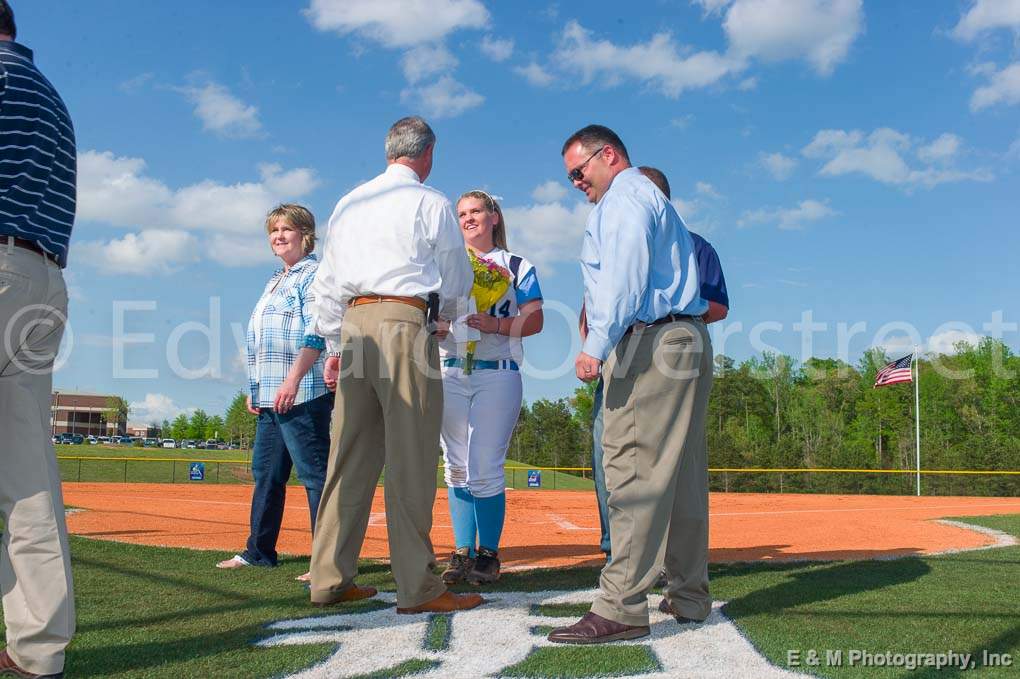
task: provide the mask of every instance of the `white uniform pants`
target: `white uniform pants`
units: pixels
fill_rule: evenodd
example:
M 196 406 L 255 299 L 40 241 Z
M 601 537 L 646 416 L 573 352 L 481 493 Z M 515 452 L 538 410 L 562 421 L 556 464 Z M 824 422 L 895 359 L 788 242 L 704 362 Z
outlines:
M 519 371 L 499 369 L 476 369 L 466 376 L 460 367 L 443 367 L 444 406 L 442 429 L 446 484 L 451 487 L 468 488 L 475 497 L 490 497 L 505 491 L 504 467 L 509 441 L 520 412 L 522 401 L 522 383 Z
M 71 572 L 60 477 L 51 440 L 50 412 L 53 363 L 66 322 L 67 293 L 60 267 L 37 253 L 10 245 L 0 236 L 0 512 L 6 521 L 0 552 L 0 574 L 8 653 L 21 668 L 36 674 L 59 673 L 64 667 L 64 650 L 74 631 L 74 608 Z

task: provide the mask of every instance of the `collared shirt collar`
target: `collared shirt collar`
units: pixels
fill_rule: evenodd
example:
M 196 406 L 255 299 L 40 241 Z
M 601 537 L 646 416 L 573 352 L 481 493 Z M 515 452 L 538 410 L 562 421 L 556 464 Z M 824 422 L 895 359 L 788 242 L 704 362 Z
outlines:
M 29 61 L 33 61 L 33 53 L 31 49 L 14 41 L 0 41 L 0 50 L 3 50 L 11 52 L 28 59 Z
M 616 186 L 617 182 L 621 177 L 625 180 L 628 178 L 624 175 L 631 175 L 635 173 L 640 174 L 640 170 L 636 167 L 630 166 L 617 174 L 613 179 L 605 194 L 603 194 L 602 199 L 606 196 L 613 187 Z
M 409 167 L 400 163 L 392 163 L 387 166 L 386 173 L 392 173 L 402 175 L 415 181 L 421 184 L 421 179 L 415 171 Z
M 308 253 L 291 267 L 287 272 L 288 275 L 298 272 L 310 263 L 318 260 L 314 253 Z M 274 277 L 278 276 L 284 273 L 284 268 L 281 267 L 274 272 Z

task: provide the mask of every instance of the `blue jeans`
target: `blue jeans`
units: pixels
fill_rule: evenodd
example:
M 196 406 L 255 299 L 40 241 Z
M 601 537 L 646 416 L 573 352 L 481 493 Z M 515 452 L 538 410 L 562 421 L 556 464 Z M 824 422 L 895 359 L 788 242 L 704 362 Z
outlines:
M 329 452 L 329 430 L 334 397 L 330 392 L 310 401 L 295 405 L 287 414 L 279 414 L 270 408 L 262 408 L 259 413 L 252 459 L 252 473 L 255 481 L 250 518 L 250 533 L 242 558 L 254 565 L 275 566 L 277 562 L 276 544 L 281 527 L 285 501 L 286 485 L 294 466 L 306 490 L 313 534 L 315 529 L 315 520 L 323 489 Z
M 591 463 L 597 500 L 601 533 L 600 548 L 605 554 L 608 562 L 611 558 L 611 549 L 608 504 L 608 493 L 603 465 L 603 450 L 602 439 L 604 426 L 603 419 L 603 399 L 604 385 L 601 377 L 596 386 L 593 399 L 592 416 L 592 444 Z

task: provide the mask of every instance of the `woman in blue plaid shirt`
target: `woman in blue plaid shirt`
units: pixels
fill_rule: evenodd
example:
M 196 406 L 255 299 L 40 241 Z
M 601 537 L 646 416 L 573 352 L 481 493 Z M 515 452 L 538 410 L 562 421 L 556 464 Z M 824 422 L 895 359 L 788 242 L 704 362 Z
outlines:
M 270 247 L 283 263 L 283 268 L 273 274 L 256 305 L 249 322 L 246 341 L 249 378 L 248 408 L 258 419 L 252 459 L 252 471 L 255 482 L 250 521 L 250 534 L 244 552 L 217 564 L 218 568 L 233 569 L 253 565 L 275 566 L 277 562 L 276 544 L 281 527 L 287 482 L 294 466 L 306 490 L 313 533 L 326 471 L 329 449 L 329 429 L 333 400 L 324 383 L 322 353 L 325 348 L 324 338 L 310 333 L 312 328 L 310 286 L 319 265 L 313 251 L 315 243 L 315 223 L 313 215 L 304 207 L 284 203 L 267 214 L 266 225 Z

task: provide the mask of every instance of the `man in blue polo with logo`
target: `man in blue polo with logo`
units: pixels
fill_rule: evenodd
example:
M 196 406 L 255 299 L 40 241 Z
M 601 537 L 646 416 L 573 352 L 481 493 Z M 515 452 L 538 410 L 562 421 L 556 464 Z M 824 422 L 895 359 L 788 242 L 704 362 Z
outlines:
M 7 646 L 0 654 L 0 676 L 51 677 L 63 676 L 64 650 L 75 630 L 73 589 L 60 477 L 51 440 L 49 423 L 53 366 L 66 321 L 67 292 L 63 277 L 76 202 L 76 149 L 73 129 L 66 107 L 52 85 L 33 64 L 33 51 L 15 41 L 17 29 L 8 0 L 0 0 L 0 161 L 0 433 L 0 512 L 6 521 L 0 556 L 0 575 Z

